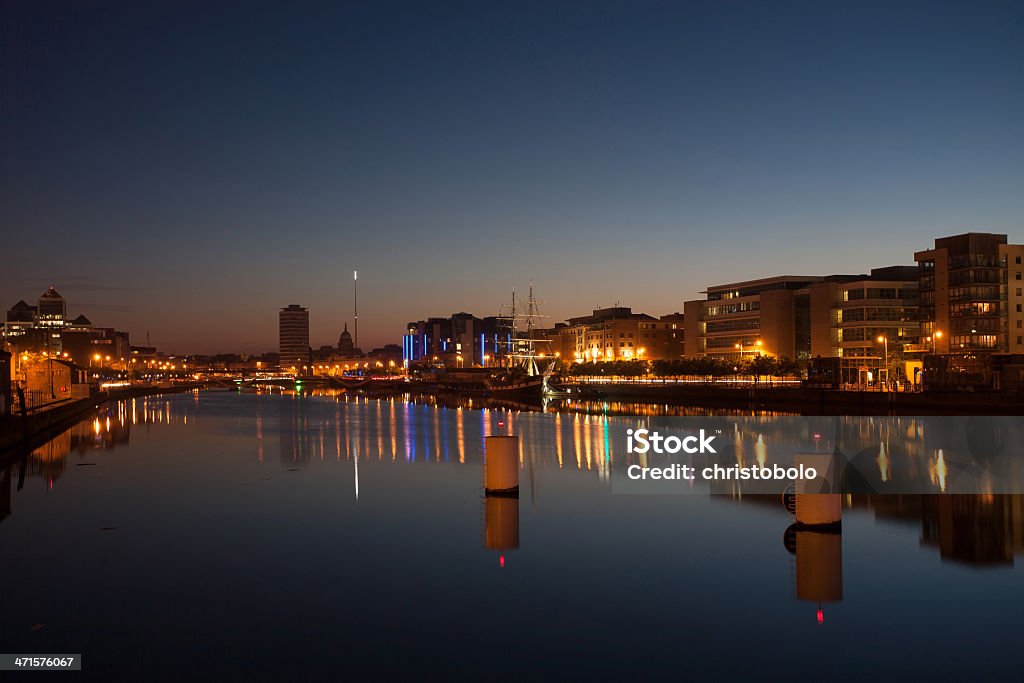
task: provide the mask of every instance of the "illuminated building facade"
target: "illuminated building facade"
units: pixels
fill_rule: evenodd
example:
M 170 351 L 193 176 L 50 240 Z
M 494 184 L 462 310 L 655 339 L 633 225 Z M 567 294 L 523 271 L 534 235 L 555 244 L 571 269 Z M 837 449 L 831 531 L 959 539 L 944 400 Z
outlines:
M 129 334 L 110 328 L 96 328 L 84 314 L 69 320 L 67 316 L 67 303 L 61 294 L 51 287 L 39 297 L 37 305 L 32 307 L 21 300 L 7 311 L 3 332 L 3 341 L 9 349 L 18 353 L 38 353 L 65 358 L 81 365 L 95 365 L 97 360 L 102 367 L 120 366 L 129 360 Z
M 279 310 L 279 363 L 282 371 L 298 374 L 306 374 L 310 365 L 309 328 L 309 310 L 296 304 L 292 304 Z
M 47 327 L 63 327 L 66 320 L 66 302 L 62 296 L 51 286 L 48 290 L 41 295 L 38 301 L 36 321 L 37 325 Z
M 796 359 L 806 358 L 810 352 L 810 300 L 808 287 L 825 279 L 818 276 L 795 276 L 787 275 L 707 287 L 706 299 L 684 302 L 685 354 L 687 358 L 716 357 L 734 360 L 755 355 L 759 353 Z
M 933 343 L 937 354 L 984 354 L 1001 352 L 1024 353 L 1024 245 L 1009 245 L 1005 234 L 981 233 L 967 233 L 935 240 L 934 248 L 915 253 L 919 271 L 922 337 Z
M 468 367 L 489 365 L 499 357 L 508 344 L 508 333 L 501 333 L 498 317 L 479 318 L 468 313 L 460 312 L 448 317 L 434 317 L 409 323 L 403 337 L 402 356 L 404 364 L 427 363 L 441 363 L 450 367 Z
M 579 362 L 588 362 L 626 360 L 650 360 L 679 359 L 682 354 L 682 314 L 674 314 L 660 319 L 647 314 L 635 313 L 629 307 L 613 307 L 593 310 L 592 315 L 570 318 L 565 325 L 556 326 L 560 341 L 556 348 L 561 357 Z
M 706 291 L 707 299 L 684 302 L 684 324 L 687 340 L 685 355 L 692 358 L 713 357 L 735 360 L 760 354 L 791 358 L 803 366 L 812 358 L 838 358 L 841 383 L 862 384 L 890 375 L 889 379 L 903 379 L 908 367 L 912 382 L 921 366 L 921 357 L 930 347 L 921 343 L 918 318 L 917 269 L 914 265 L 872 269 L 871 274 L 816 276 L 782 276 L 710 287 Z
M 923 354 L 930 350 L 930 345 L 920 343 L 917 267 L 913 266 L 893 266 L 871 270 L 870 275 L 833 275 L 808 286 L 810 321 L 810 356 L 839 358 L 840 384 L 865 384 L 880 379 L 916 382 Z

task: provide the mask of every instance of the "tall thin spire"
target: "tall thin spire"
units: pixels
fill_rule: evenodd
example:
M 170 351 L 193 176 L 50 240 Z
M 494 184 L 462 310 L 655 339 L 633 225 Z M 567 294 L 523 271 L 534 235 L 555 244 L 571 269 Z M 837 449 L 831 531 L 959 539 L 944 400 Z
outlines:
M 353 272 L 354 302 L 354 347 L 359 349 L 358 336 L 358 286 L 357 288 L 358 273 L 356 269 Z

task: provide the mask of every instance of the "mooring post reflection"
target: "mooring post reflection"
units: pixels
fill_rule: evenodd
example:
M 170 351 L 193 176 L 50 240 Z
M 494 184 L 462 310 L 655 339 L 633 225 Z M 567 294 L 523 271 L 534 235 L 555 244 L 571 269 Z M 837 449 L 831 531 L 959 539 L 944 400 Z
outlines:
M 520 524 L 519 499 L 517 495 L 489 495 L 484 495 L 485 521 L 484 544 L 487 549 L 499 552 L 499 566 L 505 567 L 505 553 L 519 548 L 519 532 Z
M 793 496 L 792 509 L 795 521 L 786 532 L 786 546 L 796 557 L 796 596 L 798 600 L 810 601 L 817 604 L 817 622 L 824 623 L 823 603 L 842 601 L 842 496 L 835 494 L 810 494 L 798 492 Z
M 484 540 L 486 549 L 499 551 L 499 567 L 505 567 L 505 552 L 519 547 L 519 493 L 520 437 L 515 435 L 487 435 L 484 440 L 484 511 L 485 525 Z
M 822 624 L 824 620 L 823 603 L 839 602 L 843 599 L 842 534 L 840 530 L 816 529 L 795 525 L 787 529 L 785 544 L 788 550 L 795 555 L 796 568 L 795 577 L 795 593 L 798 600 L 815 603 L 817 607 L 817 621 Z

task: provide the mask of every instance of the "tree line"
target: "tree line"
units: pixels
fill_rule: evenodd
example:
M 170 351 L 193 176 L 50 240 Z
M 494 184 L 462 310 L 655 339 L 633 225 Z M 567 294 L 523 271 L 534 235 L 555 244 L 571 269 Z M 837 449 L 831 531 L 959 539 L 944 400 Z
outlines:
M 757 355 L 740 360 L 729 360 L 718 358 L 701 358 L 666 360 L 625 360 L 576 363 L 568 365 L 561 374 L 574 377 L 592 377 L 596 376 L 680 378 L 713 380 L 717 378 L 736 377 L 768 377 L 799 376 L 800 371 L 795 361 L 787 357 Z

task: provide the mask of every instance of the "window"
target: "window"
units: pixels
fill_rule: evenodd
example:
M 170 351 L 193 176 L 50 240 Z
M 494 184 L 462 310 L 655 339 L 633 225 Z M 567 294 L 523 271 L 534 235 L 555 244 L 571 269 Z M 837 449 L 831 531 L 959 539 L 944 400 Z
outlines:
M 1017 305 L 1016 303 L 1016 312 L 1020 313 L 1024 311 L 1024 305 L 1018 303 Z
M 1016 320 L 1016 327 L 1019 329 L 1024 328 L 1024 320 L 1020 319 Z
M 1022 296 L 1022 288 L 1018 287 L 1017 289 L 1016 287 L 1016 296 Z
M 1019 346 L 1020 345 L 1023 343 L 1024 343 L 1024 337 L 1020 336 L 1017 336 L 1016 338 L 1016 342 Z
M 1015 274 L 1015 279 L 1019 281 L 1022 280 L 1022 274 L 1020 271 L 1016 271 Z
M 1015 257 L 1015 264 L 1020 265 L 1022 262 L 1022 257 L 1018 255 L 1018 256 Z

